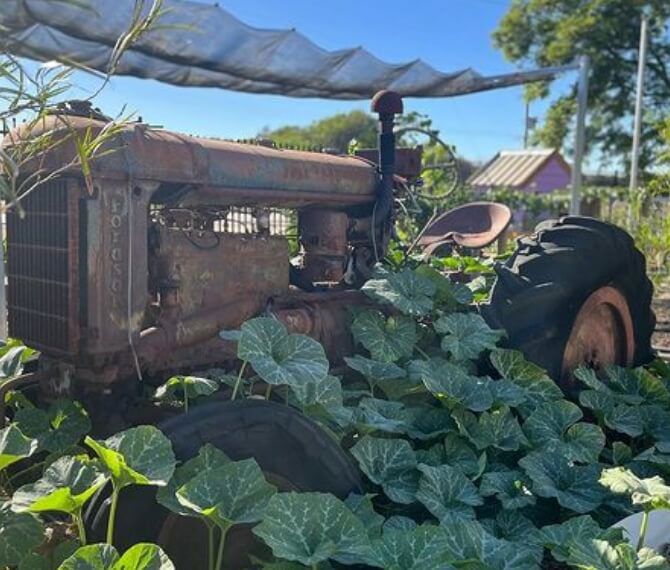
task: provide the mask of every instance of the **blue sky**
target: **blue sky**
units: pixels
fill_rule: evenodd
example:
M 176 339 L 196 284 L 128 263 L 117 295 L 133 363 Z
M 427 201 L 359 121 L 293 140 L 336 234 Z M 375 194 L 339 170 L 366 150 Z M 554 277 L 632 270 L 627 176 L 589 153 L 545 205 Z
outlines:
M 485 74 L 502 73 L 515 70 L 492 45 L 491 34 L 510 4 L 505 0 L 332 0 L 325 2 L 310 0 L 220 0 L 219 4 L 245 22 L 253 26 L 278 28 L 293 27 L 327 49 L 363 46 L 380 58 L 393 62 L 403 62 L 419 57 L 444 72 L 471 66 Z M 353 109 L 368 109 L 368 102 L 330 101 L 237 93 L 211 89 L 181 88 L 150 81 L 119 77 L 114 79 L 95 101 L 108 115 L 118 112 L 123 105 L 141 115 L 149 123 L 188 133 L 229 138 L 246 138 L 254 136 L 264 127 L 273 128 L 288 124 L 303 125 L 328 115 Z M 436 100 L 408 99 L 404 107 L 428 114 L 445 139 L 456 145 L 459 154 L 474 160 L 487 160 L 500 148 L 520 148 L 522 144 L 524 108 L 521 88 L 516 87 L 486 93 Z M 99 79 L 79 73 L 73 79 L 79 90 L 72 95 L 79 97 L 94 91 L 99 84 Z M 532 115 L 542 115 L 546 104 L 535 104 Z

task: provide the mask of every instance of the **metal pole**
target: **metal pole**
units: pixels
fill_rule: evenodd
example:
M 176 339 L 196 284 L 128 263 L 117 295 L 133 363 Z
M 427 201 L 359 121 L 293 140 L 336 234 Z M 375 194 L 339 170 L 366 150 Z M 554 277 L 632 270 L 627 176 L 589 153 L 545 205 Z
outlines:
M 527 149 L 528 145 L 529 117 L 529 109 L 530 105 L 529 101 L 526 101 L 525 106 L 524 130 L 523 141 L 523 149 Z
M 631 166 L 629 190 L 631 194 L 638 189 L 639 164 L 640 143 L 644 88 L 644 80 L 646 63 L 647 45 L 647 34 L 648 22 L 647 17 L 643 14 L 641 23 L 638 65 L 637 86 L 635 109 Z
M 579 215 L 580 211 L 582 176 L 582 163 L 585 146 L 585 126 L 588 96 L 588 77 L 590 64 L 588 55 L 579 57 L 579 76 L 577 94 L 577 115 L 575 133 L 574 156 L 574 161 L 572 171 L 570 213 L 572 215 Z

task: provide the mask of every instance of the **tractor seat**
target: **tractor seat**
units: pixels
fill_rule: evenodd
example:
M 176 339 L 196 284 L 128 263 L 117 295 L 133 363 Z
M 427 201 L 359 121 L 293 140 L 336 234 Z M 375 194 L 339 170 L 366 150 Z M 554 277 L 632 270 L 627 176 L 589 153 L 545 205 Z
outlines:
M 491 202 L 474 202 L 453 209 L 441 215 L 426 228 L 418 242 L 425 255 L 430 255 L 443 245 L 457 245 L 465 248 L 476 249 L 481 249 L 495 242 L 510 224 L 512 216 L 511 210 L 503 204 Z

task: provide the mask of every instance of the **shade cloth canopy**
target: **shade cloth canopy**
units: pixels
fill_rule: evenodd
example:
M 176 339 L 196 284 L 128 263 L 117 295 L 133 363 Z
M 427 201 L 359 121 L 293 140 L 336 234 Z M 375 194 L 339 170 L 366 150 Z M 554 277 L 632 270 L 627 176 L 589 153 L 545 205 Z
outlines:
M 573 66 L 559 67 L 484 77 L 470 68 L 452 72 L 440 72 L 420 60 L 399 64 L 391 64 L 380 60 L 361 47 L 327 52 L 295 30 L 259 29 L 246 25 L 221 7 L 182 0 L 164 0 L 159 18 L 155 25 L 125 52 L 114 70 L 115 74 L 147 78 L 182 86 L 213 87 L 245 92 L 336 99 L 368 99 L 381 89 L 390 89 L 408 97 L 447 97 L 550 79 Z M 0 44 L 7 52 L 41 61 L 55 60 L 107 73 L 116 41 L 127 31 L 136 7 L 136 0 L 1 0 L 0 10 Z M 150 12 L 152 1 L 145 0 L 141 8 L 145 15 Z

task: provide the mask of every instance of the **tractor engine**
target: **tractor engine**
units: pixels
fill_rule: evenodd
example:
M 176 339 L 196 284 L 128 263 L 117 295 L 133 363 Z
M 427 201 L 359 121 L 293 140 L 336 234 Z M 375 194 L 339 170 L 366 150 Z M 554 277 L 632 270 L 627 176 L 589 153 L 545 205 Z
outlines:
M 355 288 L 368 277 L 376 258 L 384 253 L 392 212 L 378 207 L 383 177 L 376 165 L 361 157 L 278 149 L 262 144 L 245 144 L 182 135 L 148 127 L 141 123 L 123 126 L 91 164 L 91 176 L 83 177 L 80 167 L 66 167 L 74 157 L 73 137 L 105 126 L 90 116 L 52 115 L 41 128 L 64 133 L 65 140 L 39 159 L 44 172 L 64 170 L 59 176 L 42 184 L 22 200 L 22 208 L 8 213 L 8 307 L 10 335 L 41 351 L 42 387 L 51 397 L 108 391 L 138 377 L 162 382 L 168 374 L 218 365 L 235 358 L 235 345 L 219 336 L 220 331 L 238 328 L 246 319 L 263 314 L 276 316 L 292 331 L 310 335 L 322 342 L 334 360 L 351 348 L 346 323 L 348 306 L 366 301 Z

